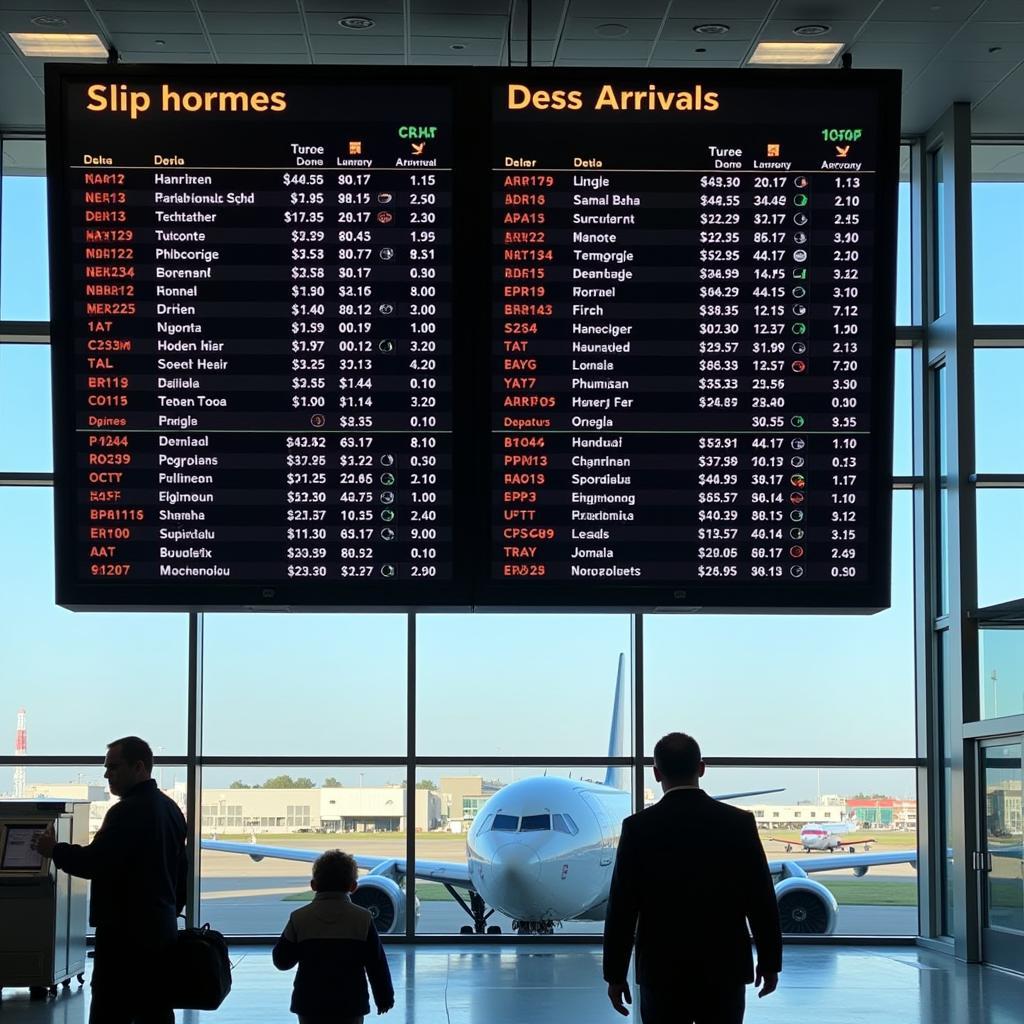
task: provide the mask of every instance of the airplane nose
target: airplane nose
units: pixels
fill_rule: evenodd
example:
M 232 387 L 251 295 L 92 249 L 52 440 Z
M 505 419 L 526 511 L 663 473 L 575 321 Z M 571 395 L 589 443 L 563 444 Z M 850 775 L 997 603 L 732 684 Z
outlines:
M 522 919 L 530 919 L 536 901 L 541 869 L 541 863 L 538 854 L 523 844 L 509 843 L 498 848 L 492 855 L 488 879 L 491 903 L 510 916 Z

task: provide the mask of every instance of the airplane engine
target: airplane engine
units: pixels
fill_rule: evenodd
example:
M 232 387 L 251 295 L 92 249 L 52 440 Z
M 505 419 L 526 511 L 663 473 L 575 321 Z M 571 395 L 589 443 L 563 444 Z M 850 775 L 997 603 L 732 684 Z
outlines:
M 830 891 L 818 882 L 806 877 L 789 877 L 781 881 L 775 888 L 783 933 L 812 934 L 831 934 L 836 926 L 838 914 L 838 904 Z
M 379 875 L 365 875 L 360 877 L 358 887 L 350 896 L 353 903 L 366 909 L 371 913 L 376 928 L 379 934 L 404 933 L 406 925 L 406 892 L 391 878 Z

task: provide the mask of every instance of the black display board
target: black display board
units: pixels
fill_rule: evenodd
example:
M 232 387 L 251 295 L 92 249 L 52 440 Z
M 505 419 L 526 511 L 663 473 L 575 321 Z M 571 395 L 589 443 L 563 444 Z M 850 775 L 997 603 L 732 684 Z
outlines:
M 455 137 L 452 84 L 433 75 L 244 68 L 47 68 L 57 499 L 58 601 L 73 606 L 406 606 L 468 602 L 466 564 L 453 542 L 469 500 L 454 472 L 455 391 L 468 395 L 471 384 L 456 385 L 454 282 Z
M 649 71 L 120 67 L 47 67 L 58 602 L 74 608 L 671 608 L 875 610 L 889 604 L 898 72 Z

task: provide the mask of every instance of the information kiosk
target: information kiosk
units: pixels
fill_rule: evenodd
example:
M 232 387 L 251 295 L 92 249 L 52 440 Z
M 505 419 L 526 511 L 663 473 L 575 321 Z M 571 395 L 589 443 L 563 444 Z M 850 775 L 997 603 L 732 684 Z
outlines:
M 51 825 L 59 842 L 84 843 L 88 841 L 89 801 L 45 800 L 0 800 L 0 987 L 30 987 L 33 997 L 41 997 L 61 984 L 68 986 L 73 975 L 84 981 L 87 916 L 87 882 L 58 870 L 31 847 L 33 836 Z

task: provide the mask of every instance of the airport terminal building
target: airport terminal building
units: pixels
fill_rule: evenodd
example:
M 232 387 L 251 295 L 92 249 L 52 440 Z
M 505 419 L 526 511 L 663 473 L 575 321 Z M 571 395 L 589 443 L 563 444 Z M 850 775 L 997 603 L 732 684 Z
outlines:
M 1024 6 L 1014 0 L 669 3 L 407 0 L 352 10 L 326 2 L 11 2 L 0 4 L 0 618 L 4 639 L 0 686 L 0 803 L 87 802 L 86 833 L 95 837 L 114 803 L 103 779 L 107 743 L 137 734 L 152 745 L 156 783 L 184 812 L 190 854 L 185 916 L 252 948 L 219 1021 L 258 1019 L 261 984 L 286 1001 L 289 977 L 267 973 L 267 948 L 308 895 L 311 862 L 332 847 L 355 855 L 408 1021 L 428 1022 L 427 998 L 459 1020 L 596 1019 L 606 1011 L 598 949 L 623 819 L 661 800 L 653 752 L 663 734 L 684 730 L 701 743 L 704 791 L 752 814 L 770 867 L 790 963 L 807 969 L 816 1016 L 997 1024 L 1024 1006 L 1024 123 Z M 808 1010 L 786 985 L 772 998 L 782 1019 Z M 708 866 L 726 863 L 721 835 L 697 837 Z M 0 819 L 0 885 L 27 866 L 10 859 Z

